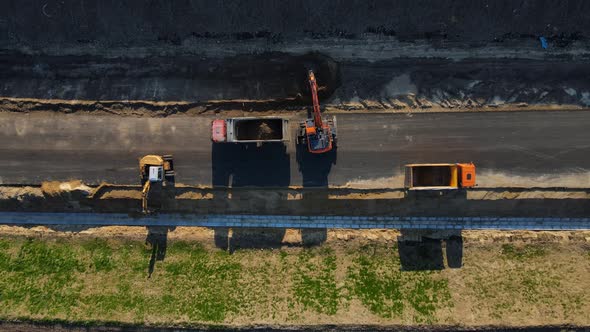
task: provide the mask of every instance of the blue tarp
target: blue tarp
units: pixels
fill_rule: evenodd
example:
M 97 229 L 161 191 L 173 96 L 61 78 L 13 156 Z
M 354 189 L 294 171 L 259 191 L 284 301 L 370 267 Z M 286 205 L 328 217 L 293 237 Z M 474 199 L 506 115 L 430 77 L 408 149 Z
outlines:
M 547 41 L 545 37 L 540 37 L 539 39 L 541 43 L 541 45 L 543 49 L 547 49 L 548 47 Z

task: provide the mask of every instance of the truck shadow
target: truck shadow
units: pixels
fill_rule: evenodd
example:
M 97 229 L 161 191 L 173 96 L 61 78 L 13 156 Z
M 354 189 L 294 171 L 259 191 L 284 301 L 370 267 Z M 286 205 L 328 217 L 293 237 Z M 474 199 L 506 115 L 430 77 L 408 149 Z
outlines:
M 265 143 L 258 147 L 255 143 L 212 143 L 212 183 L 214 187 L 288 187 L 290 184 L 290 156 L 284 143 Z
M 285 228 L 214 228 L 214 242 L 216 247 L 232 253 L 239 249 L 278 249 L 284 247 L 308 247 L 320 245 L 327 240 L 327 229 L 300 229 L 301 241 L 292 242 L 285 242 L 285 236 L 288 230 Z
M 327 228 L 304 228 L 300 229 L 301 235 L 301 242 L 303 247 L 308 247 L 319 246 L 327 240 Z
M 241 195 L 242 191 L 232 192 L 231 187 L 288 187 L 290 183 L 290 156 L 287 152 L 287 147 L 282 143 L 265 143 L 258 147 L 255 143 L 241 143 L 237 144 L 227 143 L 212 143 L 212 181 L 213 187 L 231 188 L 223 193 L 218 191 L 213 198 L 217 200 L 229 199 L 233 201 L 249 201 L 251 210 L 256 210 L 256 203 L 249 194 Z M 285 230 L 275 229 L 261 232 L 260 236 L 265 239 L 261 241 L 248 241 L 248 237 L 239 228 L 233 229 L 232 237 L 228 228 L 214 228 L 215 243 L 217 247 L 226 249 L 232 253 L 236 247 L 254 247 L 253 243 L 260 243 L 265 248 L 275 248 L 282 240 Z M 281 198 L 286 200 L 286 195 Z
M 402 272 L 403 271 L 441 270 L 445 268 L 445 255 L 447 268 L 461 268 L 463 255 L 463 240 L 460 231 L 436 231 L 412 230 L 404 229 L 398 239 L 398 248 Z
M 223 249 L 231 253 L 238 249 L 274 249 L 282 247 L 282 242 L 286 232 L 286 228 L 216 228 L 214 231 L 214 239 L 216 247 Z

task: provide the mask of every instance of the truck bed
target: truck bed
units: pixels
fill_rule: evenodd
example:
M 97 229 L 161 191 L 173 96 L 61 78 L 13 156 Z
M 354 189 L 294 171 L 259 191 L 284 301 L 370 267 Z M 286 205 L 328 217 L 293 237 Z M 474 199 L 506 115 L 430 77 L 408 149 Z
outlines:
M 282 123 L 282 119 L 247 119 L 245 120 L 237 120 L 235 123 L 235 136 L 237 140 L 279 140 L 283 138 Z
M 227 142 L 279 142 L 288 140 L 288 119 L 278 118 L 266 117 L 258 118 L 253 117 L 251 118 L 231 118 L 226 120 L 227 126 Z
M 412 187 L 443 187 L 450 186 L 451 182 L 451 167 L 447 166 L 429 166 L 425 167 L 415 167 L 412 172 Z

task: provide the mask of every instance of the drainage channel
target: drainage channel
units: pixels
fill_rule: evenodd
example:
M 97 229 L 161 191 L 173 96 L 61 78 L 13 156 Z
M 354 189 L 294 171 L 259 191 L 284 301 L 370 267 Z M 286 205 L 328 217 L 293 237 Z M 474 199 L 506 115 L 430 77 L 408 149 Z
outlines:
M 183 226 L 251 228 L 326 228 L 335 229 L 339 228 L 352 229 L 435 229 L 471 230 L 484 229 L 509 230 L 590 230 L 590 218 L 561 218 L 491 217 L 406 217 L 384 216 L 302 216 L 280 215 L 200 215 L 178 214 L 164 214 L 136 217 L 126 214 L 62 213 L 0 212 L 0 224 L 21 225 L 86 225 L 105 226 L 109 225 L 118 226 Z

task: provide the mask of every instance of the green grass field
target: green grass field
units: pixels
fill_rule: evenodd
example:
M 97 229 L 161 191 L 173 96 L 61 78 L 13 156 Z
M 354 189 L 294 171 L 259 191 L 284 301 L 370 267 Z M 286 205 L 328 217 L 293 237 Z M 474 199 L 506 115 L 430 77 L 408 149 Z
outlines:
M 169 241 L 164 261 L 157 261 L 150 277 L 149 270 L 152 250 L 140 241 L 111 240 L 84 238 L 40 238 L 0 237 L 0 319 L 62 320 L 79 322 L 108 321 L 131 323 L 188 325 L 197 323 L 264 324 L 311 324 L 315 323 L 378 324 L 525 324 L 588 323 L 590 278 L 590 256 L 587 249 L 577 246 L 561 247 L 538 245 L 486 245 L 464 248 L 464 268 L 456 269 L 402 271 L 397 246 L 381 244 L 359 246 L 325 245 L 306 249 L 296 248 L 267 250 L 253 249 L 237 250 L 232 254 L 194 242 Z

